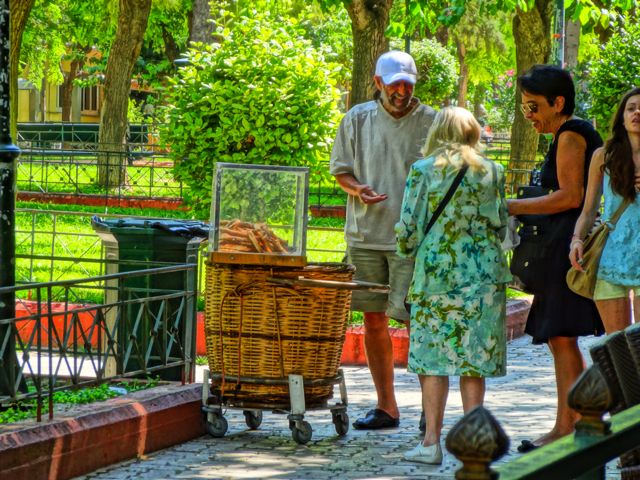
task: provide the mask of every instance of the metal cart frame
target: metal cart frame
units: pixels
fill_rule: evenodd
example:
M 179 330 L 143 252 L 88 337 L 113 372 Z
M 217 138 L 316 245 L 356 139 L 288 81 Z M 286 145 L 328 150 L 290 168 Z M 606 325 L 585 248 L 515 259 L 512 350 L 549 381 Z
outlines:
M 245 401 L 220 401 L 217 397 L 210 395 L 210 380 L 222 378 L 219 374 L 211 374 L 209 370 L 204 371 L 202 394 L 202 410 L 206 416 L 205 428 L 210 435 L 216 438 L 224 437 L 228 429 L 228 424 L 223 411 L 227 409 L 236 410 L 242 410 L 245 417 L 246 424 L 250 429 L 255 430 L 261 426 L 264 410 L 279 414 L 286 414 L 293 439 L 297 444 L 306 444 L 311 440 L 313 431 L 312 427 L 304 418 L 306 411 L 330 410 L 336 433 L 340 436 L 347 435 L 349 428 L 349 418 L 347 413 L 348 401 L 343 369 L 339 369 L 335 377 L 323 379 L 305 380 L 302 375 L 290 375 L 286 378 L 276 379 L 262 379 L 251 377 L 239 377 L 227 376 L 226 380 L 269 385 L 288 385 L 289 391 L 290 405 L 282 403 L 265 403 Z M 339 385 L 340 397 L 339 401 L 331 405 L 327 400 L 320 405 L 306 409 L 304 387 Z

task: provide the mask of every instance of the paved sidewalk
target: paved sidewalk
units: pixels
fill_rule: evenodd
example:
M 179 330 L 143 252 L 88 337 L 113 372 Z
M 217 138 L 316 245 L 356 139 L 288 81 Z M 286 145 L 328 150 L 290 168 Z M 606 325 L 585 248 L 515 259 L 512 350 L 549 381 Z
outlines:
M 264 422 L 258 431 L 248 431 L 241 411 L 229 410 L 226 415 L 230 429 L 224 438 L 217 439 L 207 436 L 131 461 L 109 467 L 79 478 L 106 480 L 145 479 L 368 479 L 453 479 L 455 470 L 461 465 L 447 452 L 442 466 L 430 466 L 410 463 L 402 460 L 402 453 L 419 441 L 418 430 L 420 395 L 417 378 L 403 369 L 396 369 L 396 383 L 402 417 L 400 428 L 373 432 L 351 430 L 342 439 L 336 435 L 328 410 L 308 412 L 305 418 L 313 427 L 313 439 L 303 447 L 292 440 L 286 416 L 264 412 Z M 551 429 L 555 412 L 555 386 L 550 354 L 544 346 L 531 346 L 530 338 L 525 336 L 509 343 L 508 376 L 488 380 L 485 406 L 493 413 L 511 439 L 510 453 L 502 459 L 501 463 L 516 457 L 515 447 L 524 439 L 533 439 Z M 374 403 L 373 387 L 368 369 L 361 367 L 345 367 L 351 421 L 365 413 Z M 452 380 L 445 418 L 444 436 L 462 414 L 462 409 L 457 380 Z M 612 461 L 608 466 L 607 479 L 619 479 L 620 475 Z M 585 352 L 593 338 L 582 339 L 581 346 Z

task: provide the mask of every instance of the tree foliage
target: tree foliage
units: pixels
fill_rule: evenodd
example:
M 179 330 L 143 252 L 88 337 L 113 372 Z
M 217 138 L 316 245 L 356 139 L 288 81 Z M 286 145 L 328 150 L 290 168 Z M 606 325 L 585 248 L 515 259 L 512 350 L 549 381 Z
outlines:
M 590 65 L 591 72 L 590 85 L 592 100 L 590 111 L 591 115 L 596 119 L 596 124 L 600 133 L 605 134 L 611 117 L 624 93 L 634 87 L 640 85 L 640 26 L 637 22 L 629 23 L 618 30 L 601 49 L 600 59 Z
M 54 85 L 62 85 L 62 121 L 71 121 L 71 100 L 73 87 L 98 83 L 98 74 L 104 73 L 104 65 L 96 69 L 101 60 L 100 55 L 87 55 L 91 52 L 108 52 L 116 27 L 117 4 L 112 0 L 37 0 L 24 32 L 21 61 L 25 66 L 25 76 L 38 87 L 41 105 L 45 104 L 44 94 L 48 91 L 41 86 L 42 79 Z M 98 10 L 101 14 L 95 15 Z
M 24 30 L 34 4 L 36 0 L 23 0 L 25 1 L 11 3 L 10 7 L 9 56 L 9 71 L 11 75 L 9 82 L 10 93 L 9 97 L 14 104 L 14 108 L 10 109 L 10 128 L 11 136 L 15 139 L 17 135 L 17 125 L 18 111 L 15 107 L 18 96 L 18 77 L 15 73 L 19 71 L 19 62 L 22 45 L 22 39 Z
M 22 74 L 39 89 L 44 78 L 55 84 L 60 84 L 63 79 L 58 65 L 62 56 L 66 53 L 64 41 L 60 36 L 48 34 L 64 21 L 64 6 L 59 3 L 48 0 L 37 0 L 31 13 L 22 37 L 21 61 L 30 67 Z
M 481 18 L 480 9 L 476 2 L 470 2 L 467 6 L 466 10 L 459 23 L 450 28 L 451 36 L 457 47 L 458 59 L 460 66 L 460 78 L 458 86 L 458 106 L 467 107 L 467 90 L 469 84 L 477 86 L 483 82 L 486 86 L 495 76 L 497 64 L 501 64 L 502 69 L 509 67 L 514 64 L 506 62 L 516 60 L 508 54 L 507 44 L 503 34 L 504 25 L 508 23 L 509 15 L 499 12 L 489 18 Z
M 215 163 L 219 161 L 234 163 L 307 166 L 318 176 L 323 169 L 320 163 L 327 159 L 339 115 L 337 103 L 339 93 L 335 87 L 339 71 L 336 65 L 326 61 L 323 52 L 316 49 L 302 36 L 304 32 L 295 21 L 252 12 L 250 16 L 238 16 L 228 29 L 218 31 L 225 39 L 218 45 L 199 45 L 187 53 L 189 65 L 182 68 L 166 92 L 166 122 L 161 139 L 169 145 L 176 165 L 173 172 L 189 187 L 188 199 L 196 216 L 206 219 L 211 195 L 212 177 Z
M 487 123 L 490 124 L 495 131 L 508 131 L 513 123 L 514 119 L 513 101 L 516 94 L 516 81 L 514 69 L 510 69 L 498 75 L 492 85 L 487 104 Z

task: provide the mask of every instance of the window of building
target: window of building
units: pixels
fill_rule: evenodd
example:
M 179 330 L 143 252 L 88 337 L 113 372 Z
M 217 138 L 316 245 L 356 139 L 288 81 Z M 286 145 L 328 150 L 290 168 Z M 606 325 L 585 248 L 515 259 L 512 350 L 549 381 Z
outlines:
M 57 88 L 57 102 L 56 106 L 58 110 L 62 110 L 63 106 L 63 85 L 58 85 Z
M 82 100 L 81 109 L 84 111 L 97 112 L 99 109 L 99 86 L 93 86 L 89 87 L 82 87 Z

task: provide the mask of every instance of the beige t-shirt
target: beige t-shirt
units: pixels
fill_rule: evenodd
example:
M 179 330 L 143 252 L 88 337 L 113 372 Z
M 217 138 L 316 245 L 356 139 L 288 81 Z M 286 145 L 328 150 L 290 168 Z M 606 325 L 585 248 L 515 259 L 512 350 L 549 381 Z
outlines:
M 379 194 L 387 194 L 388 198 L 382 202 L 365 206 L 359 198 L 350 195 L 347 202 L 345 232 L 345 238 L 349 246 L 378 250 L 396 250 L 394 227 L 399 219 L 406 179 L 411 165 L 421 157 L 420 151 L 424 144 L 435 114 L 433 109 L 418 102 L 406 116 L 396 119 L 387 112 L 379 101 L 371 101 L 356 106 L 349 110 L 341 122 L 331 153 L 330 174 L 334 175 L 347 173 L 351 174 L 361 183 L 369 185 Z

